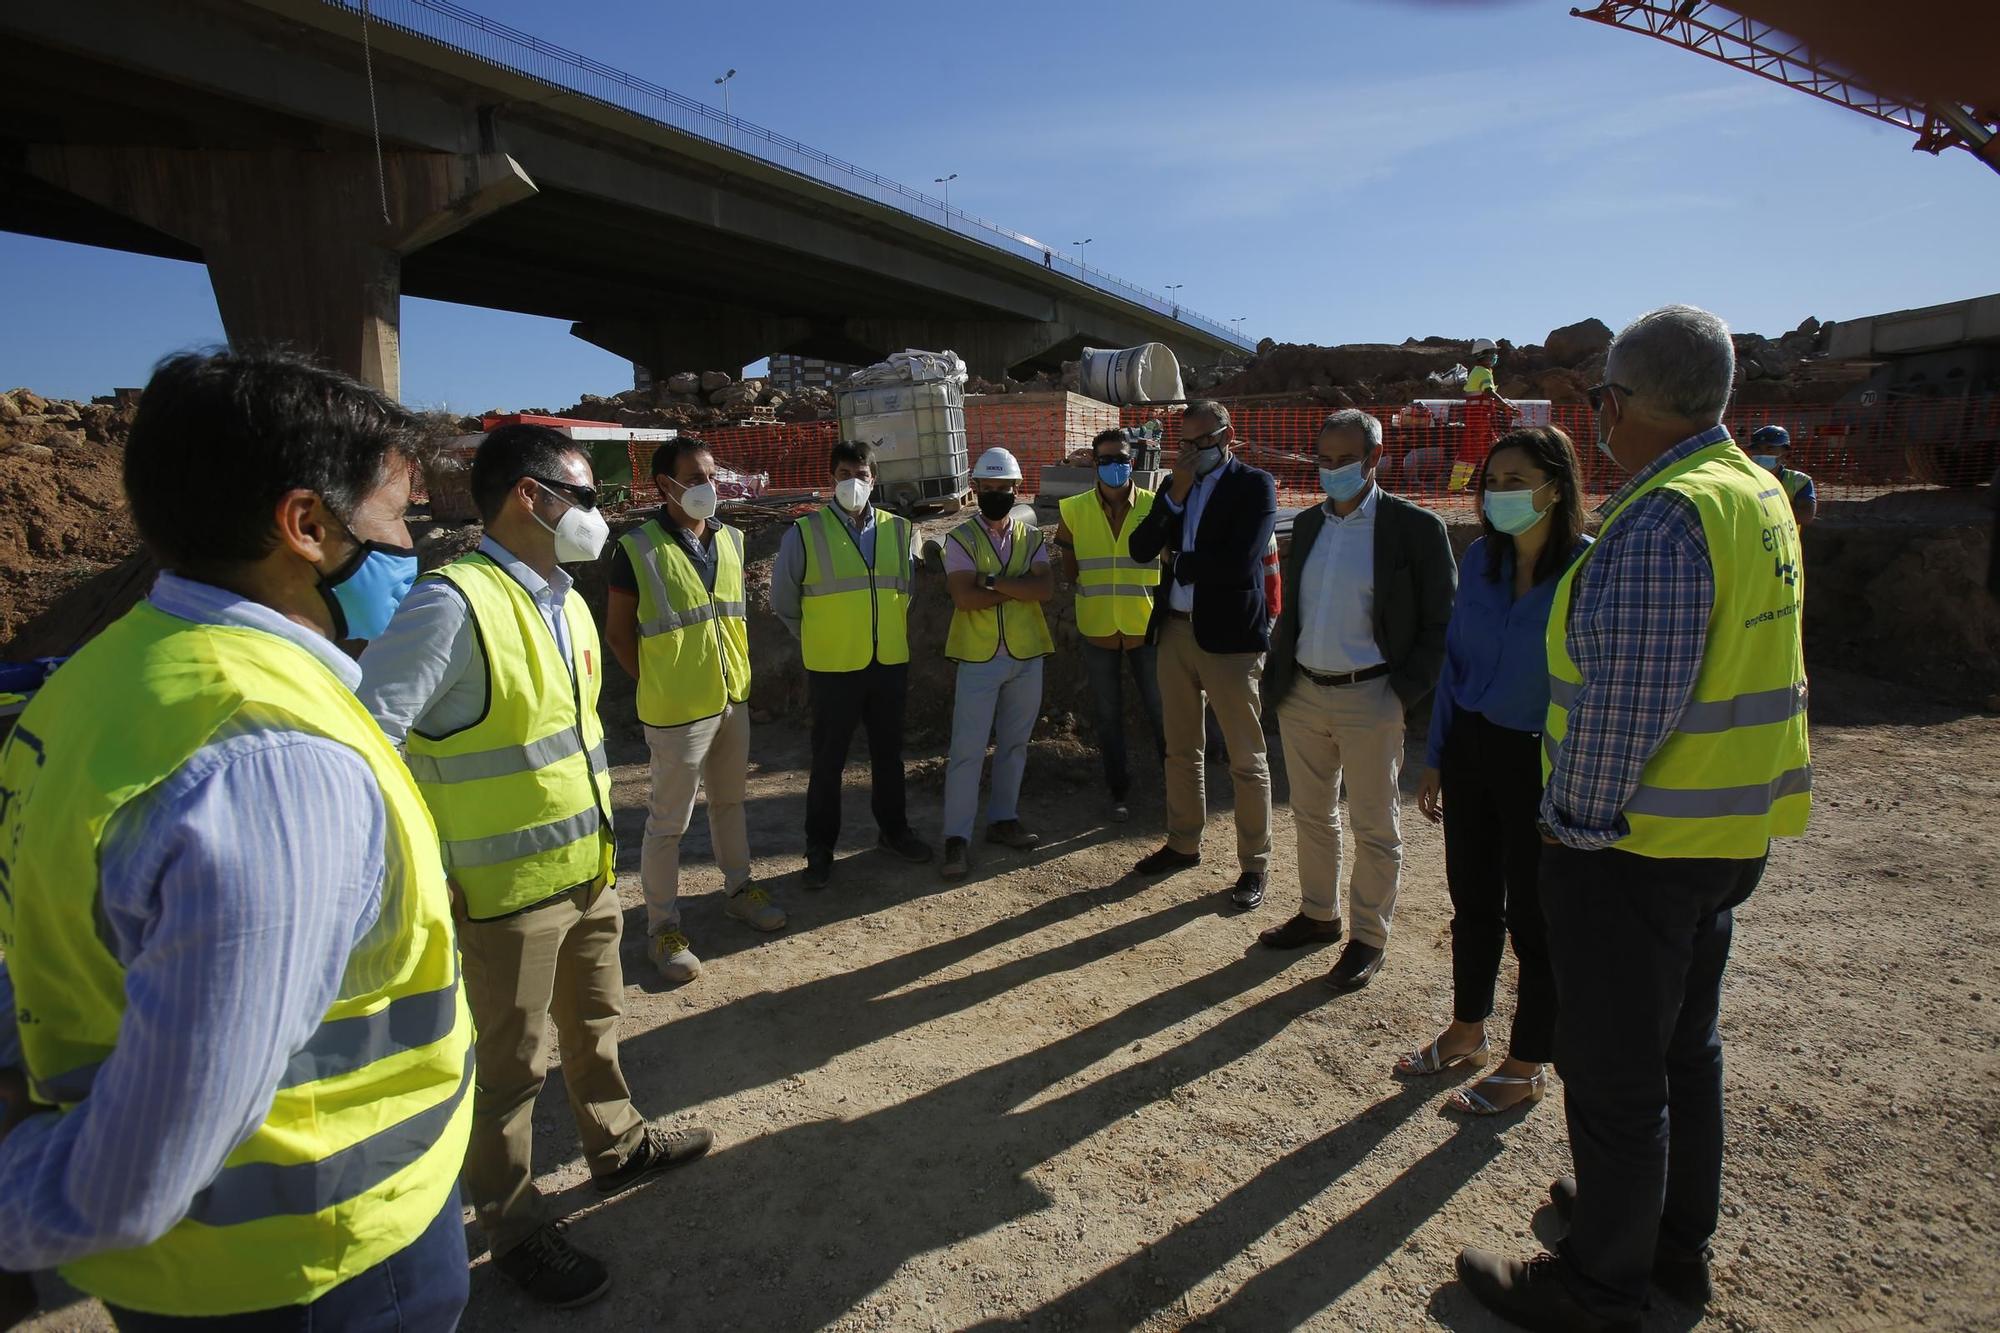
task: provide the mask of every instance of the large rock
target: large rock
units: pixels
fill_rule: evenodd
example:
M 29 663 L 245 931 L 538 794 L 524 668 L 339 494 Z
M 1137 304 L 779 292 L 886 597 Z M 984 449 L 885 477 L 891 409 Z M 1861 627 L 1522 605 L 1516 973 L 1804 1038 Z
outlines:
M 1573 367 L 1606 350 L 1612 340 L 1612 331 L 1599 319 L 1591 318 L 1580 322 L 1554 330 L 1547 336 L 1544 345 L 1550 364 L 1557 367 Z
M 702 377 L 696 372 L 681 372 L 670 376 L 666 381 L 666 386 L 669 392 L 684 395 L 698 393 L 702 388 Z
M 700 376 L 700 387 L 703 392 L 711 395 L 733 383 L 734 377 L 727 372 L 710 370 L 702 372 Z

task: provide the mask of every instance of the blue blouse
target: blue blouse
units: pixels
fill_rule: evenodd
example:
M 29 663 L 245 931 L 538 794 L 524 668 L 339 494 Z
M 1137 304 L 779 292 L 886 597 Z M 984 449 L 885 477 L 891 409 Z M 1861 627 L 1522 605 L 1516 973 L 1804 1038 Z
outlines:
M 1469 547 L 1460 563 L 1461 577 L 1447 633 L 1446 657 L 1436 689 L 1425 764 L 1440 768 L 1446 738 L 1459 712 L 1478 712 L 1500 727 L 1536 734 L 1543 729 L 1549 700 L 1545 637 L 1558 577 L 1543 579 L 1517 600 L 1514 595 L 1514 560 L 1511 550 L 1503 555 L 1498 579 L 1486 577 L 1486 537 L 1482 536 Z M 1585 536 L 1571 555 L 1571 563 L 1591 540 Z

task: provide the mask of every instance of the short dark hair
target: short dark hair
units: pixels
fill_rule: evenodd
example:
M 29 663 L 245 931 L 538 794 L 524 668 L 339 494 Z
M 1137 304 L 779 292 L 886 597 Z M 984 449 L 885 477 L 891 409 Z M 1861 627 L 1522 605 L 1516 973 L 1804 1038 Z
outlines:
M 125 452 L 123 476 L 134 524 L 162 566 L 198 570 L 253 562 L 270 553 L 279 543 L 273 512 L 279 499 L 295 489 L 316 493 L 343 523 L 381 485 L 393 461 L 415 459 L 419 427 L 415 416 L 379 391 L 290 351 L 210 351 L 172 355 L 157 364 L 138 407 Z
M 1585 518 L 1578 460 L 1572 443 L 1566 432 L 1554 426 L 1516 428 L 1500 436 L 1491 446 L 1479 472 L 1479 488 L 1482 498 L 1485 489 L 1485 471 L 1493 456 L 1504 449 L 1519 448 L 1556 483 L 1557 495 L 1549 520 L 1551 527 L 1548 540 L 1538 558 L 1533 579 L 1539 583 L 1563 570 L 1581 538 Z M 1490 582 L 1500 579 L 1502 556 L 1513 549 L 1513 537 L 1497 530 L 1486 516 L 1481 500 L 1479 517 L 1486 536 L 1486 576 Z
M 876 449 L 874 444 L 864 441 L 842 439 L 831 447 L 828 466 L 831 473 L 843 462 L 870 467 L 871 474 L 874 470 Z
M 1098 447 L 1107 442 L 1116 443 L 1122 445 L 1129 445 L 1129 438 L 1125 430 L 1121 428 L 1111 428 L 1099 432 L 1092 440 L 1091 448 L 1094 455 Z
M 471 469 L 470 490 L 483 522 L 490 522 L 499 511 L 508 493 L 523 477 L 556 478 L 566 457 L 585 454 L 583 447 L 554 427 L 525 423 L 509 423 L 490 431 L 477 449 Z
M 661 444 L 653 454 L 651 466 L 653 477 L 676 477 L 680 458 L 695 453 L 712 453 L 711 448 L 701 436 L 693 434 L 682 434 Z

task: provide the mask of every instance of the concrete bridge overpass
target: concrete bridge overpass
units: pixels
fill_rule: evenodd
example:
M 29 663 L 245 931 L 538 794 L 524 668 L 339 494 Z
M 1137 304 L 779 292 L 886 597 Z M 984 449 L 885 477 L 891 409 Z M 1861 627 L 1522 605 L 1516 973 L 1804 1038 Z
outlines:
M 1054 364 L 1083 346 L 1165 341 L 1185 360 L 1213 361 L 1251 346 L 1238 331 L 1083 265 L 1075 258 L 766 130 L 499 25 L 444 0 L 370 0 L 365 45 L 360 0 L 9 0 L 0 10 L 10 76 L 0 82 L 0 228 L 205 263 L 231 340 L 284 339 L 396 393 L 400 388 L 397 307 L 401 293 L 572 320 L 575 335 L 655 370 L 734 366 L 780 351 L 862 362 L 905 346 L 954 347 L 980 375 Z

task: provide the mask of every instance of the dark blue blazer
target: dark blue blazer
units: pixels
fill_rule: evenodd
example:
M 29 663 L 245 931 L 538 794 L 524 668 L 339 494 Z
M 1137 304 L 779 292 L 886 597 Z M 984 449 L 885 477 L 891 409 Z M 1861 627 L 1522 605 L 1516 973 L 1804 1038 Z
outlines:
M 1147 563 L 1165 552 L 1169 555 L 1167 582 L 1181 581 L 1194 586 L 1192 626 L 1199 647 L 1215 653 L 1266 652 L 1270 643 L 1263 561 L 1276 523 L 1275 483 L 1270 474 L 1241 462 L 1232 454 L 1221 469 L 1203 509 L 1192 552 L 1183 552 L 1183 514 L 1171 512 L 1166 502 L 1168 487 L 1130 537 L 1131 557 Z M 1170 603 L 1169 586 L 1163 584 L 1156 599 L 1147 641 L 1155 642 Z

